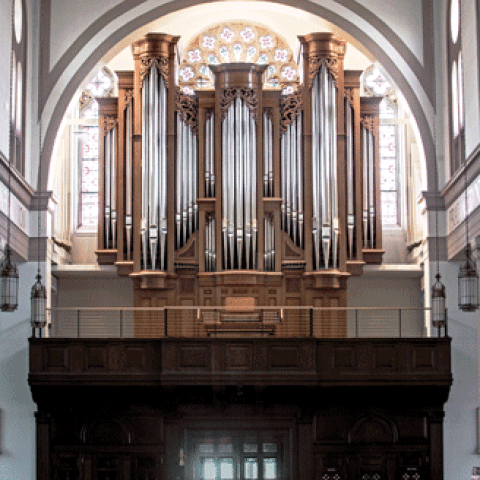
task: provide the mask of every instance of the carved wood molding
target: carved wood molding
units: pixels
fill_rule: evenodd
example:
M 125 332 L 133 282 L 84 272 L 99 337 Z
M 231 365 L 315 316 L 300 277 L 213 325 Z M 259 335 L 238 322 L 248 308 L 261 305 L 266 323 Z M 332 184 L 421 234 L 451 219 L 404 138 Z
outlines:
M 350 103 L 353 108 L 355 96 L 355 89 L 353 88 L 345 87 L 344 90 L 344 95 L 347 101 L 350 102 Z
M 214 108 L 206 108 L 205 111 L 205 120 L 208 121 L 214 114 Z
M 303 97 L 301 87 L 299 89 L 286 97 L 281 101 L 281 110 L 280 127 L 280 131 L 282 134 L 287 130 L 288 126 L 294 122 L 298 114 L 302 111 L 303 107 Z
M 252 114 L 253 119 L 257 122 L 258 116 L 258 94 L 255 89 L 247 88 L 237 88 L 233 87 L 224 89 L 220 92 L 220 99 L 221 121 L 224 121 L 225 115 L 231 104 L 238 95 L 246 102 L 247 106 Z
M 133 89 L 126 89 L 124 93 L 124 97 L 125 105 L 126 106 L 132 101 L 133 97 Z
M 195 134 L 197 133 L 198 123 L 198 118 L 197 116 L 198 112 L 197 101 L 189 96 L 184 94 L 178 87 L 176 90 L 176 110 L 180 115 L 186 125 L 188 125 L 192 132 Z
M 169 76 L 168 57 L 164 56 L 160 56 L 158 57 L 145 57 L 141 58 L 140 67 L 140 80 L 142 84 L 144 79 L 147 74 L 148 74 L 154 63 L 157 67 L 160 74 L 162 75 L 167 86 L 168 89 L 169 85 Z
M 110 115 L 106 114 L 108 115 L 103 115 L 103 118 L 104 136 L 117 126 L 118 121 L 116 115 Z
M 313 80 L 315 76 L 319 72 L 320 68 L 323 64 L 327 67 L 334 79 L 335 83 L 337 83 L 338 75 L 338 57 L 334 56 L 317 55 L 319 54 L 309 57 L 309 87 L 313 86 Z
M 362 125 L 373 133 L 375 125 L 376 125 L 376 120 L 373 116 L 369 115 L 365 115 L 361 117 L 361 123 Z

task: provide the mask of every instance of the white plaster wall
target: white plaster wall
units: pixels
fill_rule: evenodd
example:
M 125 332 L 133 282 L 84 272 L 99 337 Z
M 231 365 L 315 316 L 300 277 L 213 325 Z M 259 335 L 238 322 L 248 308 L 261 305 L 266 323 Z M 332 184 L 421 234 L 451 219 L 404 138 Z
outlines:
M 101 2 L 94 0 L 85 0 L 74 2 L 65 2 L 65 0 L 51 0 L 51 15 L 50 19 L 51 25 L 50 52 L 51 50 L 50 63 L 50 69 L 52 69 L 71 44 L 79 37 L 88 26 L 112 8 L 124 2 L 120 0 L 104 0 Z
M 476 453 L 477 444 L 476 431 L 477 427 L 476 416 L 476 409 L 479 405 L 478 390 L 478 313 L 464 313 L 458 310 L 457 303 L 457 279 L 459 265 L 452 263 L 448 264 L 442 263 L 441 275 L 447 286 L 448 328 L 449 335 L 452 339 L 452 362 L 453 384 L 445 410 L 444 433 L 444 450 L 445 480 L 471 479 L 473 466 L 480 466 L 480 458 Z
M 357 2 L 365 7 L 377 16 L 397 34 L 422 64 L 423 62 L 423 21 L 422 2 L 418 0 L 414 2 L 410 0 L 388 0 L 380 2 L 377 0 L 357 0 Z
M 8 157 L 9 153 L 10 111 L 10 76 L 12 29 L 11 25 L 12 9 L 12 2 L 4 0 L 0 4 L 0 31 L 3 33 L 0 36 L 0 77 L 2 80 L 0 83 L 0 152 Z
M 465 110 L 465 153 L 467 158 L 480 143 L 480 123 L 479 82 L 478 47 L 478 37 L 480 26 L 478 23 L 476 2 L 463 0 L 461 3 L 462 39 L 462 49 L 463 63 L 465 100 L 464 104 Z
M 34 414 L 36 407 L 33 402 L 27 381 L 28 369 L 28 339 L 31 335 L 30 320 L 30 290 L 35 280 L 37 264 L 28 263 L 19 266 L 19 308 L 14 313 L 0 313 L 0 436 L 2 452 L 0 456 L 0 480 L 32 480 L 36 478 L 35 471 L 35 423 Z

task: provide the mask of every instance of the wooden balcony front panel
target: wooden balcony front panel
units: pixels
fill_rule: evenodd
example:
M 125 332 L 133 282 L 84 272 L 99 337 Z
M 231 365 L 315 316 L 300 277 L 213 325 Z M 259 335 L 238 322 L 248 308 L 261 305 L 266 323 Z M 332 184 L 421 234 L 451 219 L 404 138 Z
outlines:
M 176 386 L 216 386 L 241 384 L 261 387 L 278 386 L 330 387 L 335 386 L 429 386 L 450 387 L 452 380 L 449 338 L 395 339 L 309 339 L 245 338 L 177 339 L 32 339 L 30 341 L 30 369 L 29 382 L 33 390 L 37 387 L 50 385 L 131 386 L 171 387 Z

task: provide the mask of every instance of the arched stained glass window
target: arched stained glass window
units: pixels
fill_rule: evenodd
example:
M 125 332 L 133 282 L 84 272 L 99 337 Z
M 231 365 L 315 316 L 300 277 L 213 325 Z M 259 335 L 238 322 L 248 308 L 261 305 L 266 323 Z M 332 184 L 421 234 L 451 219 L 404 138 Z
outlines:
M 25 121 L 26 73 L 27 34 L 26 11 L 24 0 L 13 0 L 13 11 L 12 40 L 12 69 L 11 102 L 10 117 L 11 121 L 10 152 L 10 161 L 17 171 L 24 175 L 25 171 L 24 141 Z
M 268 65 L 264 80 L 264 87 L 268 89 L 281 89 L 286 93 L 291 93 L 300 82 L 299 69 L 293 58 L 293 53 L 287 43 L 267 27 L 254 23 L 249 23 L 237 21 L 226 24 L 220 24 L 209 28 L 194 38 L 187 46 L 184 52 L 184 58 L 178 68 L 178 83 L 185 94 L 193 94 L 195 89 L 213 89 L 213 75 L 208 65 L 240 62 L 263 64 Z
M 462 39 L 461 20 L 461 8 L 459 0 L 450 0 L 450 4 L 447 29 L 449 33 L 447 37 L 448 49 L 448 77 L 450 131 L 450 172 L 452 176 L 461 166 L 465 158 L 464 106 L 463 75 L 463 70 L 461 44 Z
M 114 86 L 114 76 L 108 68 L 103 67 L 88 84 L 79 101 L 79 114 L 78 127 L 76 131 L 78 167 L 78 195 L 77 228 L 91 229 L 96 227 L 98 220 L 98 183 L 99 179 L 98 148 L 99 129 L 98 124 L 98 104 L 94 97 L 108 97 L 112 95 Z
M 396 226 L 400 224 L 399 194 L 400 196 L 399 181 L 398 136 L 398 113 L 394 88 L 377 65 L 372 65 L 363 73 L 363 86 L 364 90 L 367 95 L 384 97 L 380 105 L 380 125 L 379 129 L 380 137 L 380 171 L 382 214 L 382 222 L 384 226 Z

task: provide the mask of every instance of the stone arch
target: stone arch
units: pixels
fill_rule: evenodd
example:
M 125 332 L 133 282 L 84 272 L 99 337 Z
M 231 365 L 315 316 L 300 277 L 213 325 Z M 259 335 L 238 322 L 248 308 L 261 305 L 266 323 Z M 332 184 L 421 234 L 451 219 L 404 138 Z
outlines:
M 436 156 L 432 122 L 435 110 L 434 99 L 428 96 L 434 94 L 434 88 L 426 88 L 425 76 L 431 80 L 431 73 L 426 70 L 392 30 L 367 10 L 347 0 L 337 0 L 337 4 L 344 10 L 350 8 L 351 15 L 342 15 L 310 0 L 280 0 L 276 3 L 297 8 L 321 17 L 339 27 L 349 36 L 367 48 L 383 65 L 406 99 L 417 124 L 421 142 L 425 154 L 427 189 L 437 191 L 435 174 L 436 164 Z M 117 17 L 113 18 L 106 13 L 84 30 L 83 41 L 79 39 L 67 50 L 68 60 L 61 69 L 54 67 L 51 73 L 56 73 L 53 80 L 41 77 L 46 72 L 40 72 L 42 92 L 38 99 L 39 120 L 45 125 L 40 155 L 42 166 L 42 178 L 38 179 L 43 189 L 48 185 L 49 167 L 57 131 L 71 99 L 84 79 L 105 54 L 123 39 L 144 25 L 166 14 L 192 6 L 207 3 L 206 0 L 181 0 L 153 7 L 146 12 L 138 13 L 131 2 L 123 2 L 130 8 L 121 14 L 125 20 L 121 26 L 115 27 Z M 372 32 L 368 34 L 358 26 L 355 20 L 359 18 Z M 391 56 L 383 46 L 383 41 L 395 55 Z M 42 89 L 47 86 L 48 92 Z M 414 90 L 413 83 L 418 87 Z

